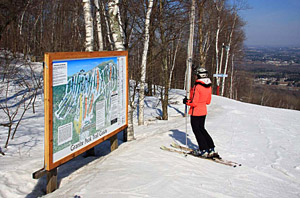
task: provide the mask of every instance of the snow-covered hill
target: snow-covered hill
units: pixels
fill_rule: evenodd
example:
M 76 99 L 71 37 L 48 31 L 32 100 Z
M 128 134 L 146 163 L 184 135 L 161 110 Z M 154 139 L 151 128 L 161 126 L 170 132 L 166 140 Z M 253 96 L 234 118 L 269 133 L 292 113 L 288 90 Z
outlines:
M 164 121 L 155 119 L 161 112 L 159 102 L 155 97 L 146 98 L 146 108 L 145 113 L 147 122 L 145 126 L 135 126 L 136 141 L 121 143 L 117 150 L 109 153 L 109 143 L 105 142 L 96 147 L 97 157 L 91 157 L 85 158 L 81 156 L 61 166 L 58 171 L 59 183 L 59 189 L 45 197 L 79 197 L 83 198 L 104 197 L 252 197 L 300 197 L 300 112 L 289 110 L 265 107 L 239 102 L 213 95 L 212 103 L 209 107 L 206 123 L 206 127 L 213 138 L 220 155 L 224 158 L 242 163 L 241 167 L 234 168 L 214 163 L 210 161 L 160 150 L 161 145 L 168 145 L 173 142 L 185 145 L 185 132 L 187 127 L 189 148 L 196 148 L 196 142 L 188 120 L 182 116 L 185 107 L 181 102 L 184 94 L 184 90 L 171 90 L 169 113 L 169 121 Z M 14 140 L 10 144 L 5 156 L 0 156 L 0 197 L 7 198 L 14 197 L 35 197 L 43 195 L 46 181 L 45 177 L 35 180 L 31 178 L 31 174 L 43 166 L 43 105 L 40 101 L 37 113 L 33 115 L 28 114 L 19 129 Z M 6 132 L 6 128 L 0 128 L 0 144 L 3 148 Z

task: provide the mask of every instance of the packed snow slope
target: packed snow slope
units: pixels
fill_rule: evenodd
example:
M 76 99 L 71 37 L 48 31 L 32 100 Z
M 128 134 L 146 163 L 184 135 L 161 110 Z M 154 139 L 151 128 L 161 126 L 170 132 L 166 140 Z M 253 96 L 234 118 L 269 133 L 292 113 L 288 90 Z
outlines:
M 197 148 L 197 144 L 188 119 L 182 116 L 184 109 L 182 99 L 185 94 L 183 90 L 172 90 L 170 94 L 169 121 L 157 120 L 157 116 L 161 115 L 161 109 L 158 98 L 152 97 L 147 97 L 145 114 L 146 126 L 135 126 L 135 134 L 136 140 L 124 143 L 120 140 L 120 145 L 118 149 L 110 153 L 108 141 L 101 144 L 96 148 L 97 157 L 86 157 L 80 156 L 58 168 L 59 189 L 45 197 L 78 197 L 82 198 L 113 197 L 211 197 L 300 197 L 300 111 L 271 108 L 244 103 L 217 96 L 213 96 L 212 102 L 208 109 L 208 115 L 206 121 L 206 128 L 214 139 L 216 148 L 221 156 L 226 159 L 242 163 L 241 167 L 233 168 L 206 160 L 160 150 L 161 145 L 167 146 L 174 141 L 184 146 L 187 132 L 187 143 L 190 148 Z M 0 156 L 0 197 L 33 197 L 42 196 L 45 190 L 45 177 L 38 180 L 31 179 L 31 173 L 42 167 L 43 155 L 43 106 L 40 102 L 39 111 L 36 115 L 28 115 L 16 137 L 10 144 L 5 156 Z M 5 129 L 1 128 L 1 144 L 3 146 Z

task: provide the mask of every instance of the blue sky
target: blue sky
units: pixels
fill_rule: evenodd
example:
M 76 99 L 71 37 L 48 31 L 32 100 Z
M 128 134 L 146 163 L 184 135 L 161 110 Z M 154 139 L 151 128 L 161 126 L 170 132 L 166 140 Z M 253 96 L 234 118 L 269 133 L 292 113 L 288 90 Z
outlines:
M 247 45 L 282 46 L 300 46 L 300 0 L 247 0 L 248 4 L 250 7 L 250 9 L 240 11 L 240 15 L 246 22 L 245 30 L 247 39 L 245 43 Z
M 67 60 L 53 61 L 53 63 L 67 62 L 68 64 L 68 76 L 71 76 L 76 73 L 83 69 L 86 71 L 88 71 L 92 69 L 102 63 L 107 61 L 112 60 L 117 64 L 117 57 L 108 57 L 106 58 L 95 58 L 83 59 L 71 60 Z

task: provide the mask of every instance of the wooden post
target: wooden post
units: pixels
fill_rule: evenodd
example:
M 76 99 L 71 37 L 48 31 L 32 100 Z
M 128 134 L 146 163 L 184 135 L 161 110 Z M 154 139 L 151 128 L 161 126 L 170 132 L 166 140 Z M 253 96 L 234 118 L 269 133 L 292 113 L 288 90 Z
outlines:
M 128 136 L 127 132 L 127 128 L 123 130 L 123 142 L 127 142 L 127 134 Z
M 116 150 L 118 147 L 118 141 L 117 134 L 115 135 L 110 138 L 111 147 L 111 151 Z
M 52 192 L 56 190 L 57 188 L 57 168 L 55 168 L 49 171 L 47 171 L 47 181 L 46 192 L 47 194 Z

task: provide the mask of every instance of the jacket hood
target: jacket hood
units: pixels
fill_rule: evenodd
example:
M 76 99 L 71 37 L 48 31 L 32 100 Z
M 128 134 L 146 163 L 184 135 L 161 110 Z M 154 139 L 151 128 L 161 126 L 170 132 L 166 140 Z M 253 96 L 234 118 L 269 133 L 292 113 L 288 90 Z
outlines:
M 199 84 L 205 87 L 210 87 L 212 84 L 211 80 L 209 79 L 211 78 L 200 78 L 202 79 L 197 79 L 195 83 L 195 85 Z

